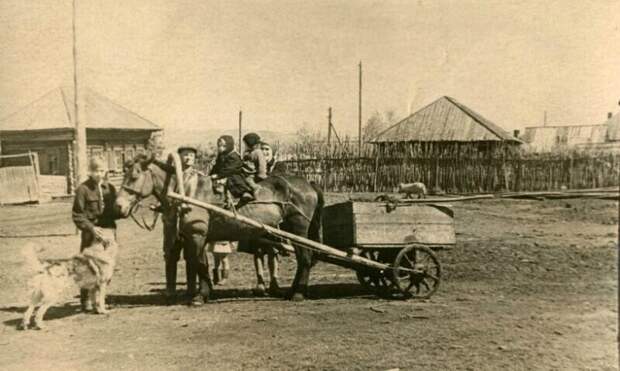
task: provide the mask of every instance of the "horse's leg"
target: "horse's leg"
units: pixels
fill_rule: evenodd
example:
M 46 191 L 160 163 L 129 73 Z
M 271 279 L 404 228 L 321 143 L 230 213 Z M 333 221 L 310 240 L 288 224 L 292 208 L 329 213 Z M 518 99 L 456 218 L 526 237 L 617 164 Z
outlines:
M 264 268 L 264 257 L 261 253 L 258 248 L 257 248 L 253 255 L 253 258 L 256 275 L 257 282 L 256 286 L 254 290 L 254 294 L 258 296 L 264 296 L 265 292 L 264 271 L 263 266 Z
M 307 293 L 310 269 L 312 265 L 312 251 L 306 248 L 296 245 L 295 250 L 297 265 L 296 273 L 291 288 L 290 299 L 294 301 L 303 301 Z M 304 238 L 307 237 L 309 226 L 308 222 L 300 216 L 295 216 L 290 222 L 290 232 Z
M 270 276 L 269 291 L 272 296 L 278 296 L 280 291 L 278 280 L 279 276 L 279 265 L 278 256 L 275 249 L 270 249 L 268 253 L 268 265 Z
M 306 248 L 301 248 L 301 254 L 303 263 L 301 272 L 300 273 L 299 288 L 300 292 L 303 296 L 302 299 L 308 295 L 308 288 L 310 272 L 311 268 L 313 265 L 313 251 Z
M 295 275 L 290 287 L 289 291 L 285 297 L 287 299 L 293 300 L 293 298 L 298 289 L 299 281 L 300 269 L 299 265 L 301 260 L 300 255 L 300 249 L 302 248 L 296 245 L 293 245 L 295 250 L 295 254 L 297 266 L 295 273 Z
M 312 251 L 300 246 L 295 246 L 295 252 L 297 264 L 296 273 L 287 298 L 294 301 L 300 301 L 304 300 L 307 294 L 309 277 L 309 272 L 311 265 L 311 257 L 308 253 Z

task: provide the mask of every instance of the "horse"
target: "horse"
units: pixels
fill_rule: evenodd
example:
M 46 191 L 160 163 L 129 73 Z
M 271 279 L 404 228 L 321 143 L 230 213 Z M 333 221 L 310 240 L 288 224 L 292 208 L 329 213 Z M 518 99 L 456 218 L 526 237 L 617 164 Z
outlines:
M 278 246 L 275 246 L 273 242 L 268 240 L 260 239 L 240 244 L 237 251 L 249 253 L 253 254 L 253 259 L 256 276 L 256 285 L 253 291 L 255 295 L 262 296 L 268 294 L 272 296 L 278 296 L 280 291 L 279 282 L 279 259 Z M 269 288 L 266 290 L 265 281 L 265 256 L 267 256 L 267 265 L 269 273 Z
M 321 238 L 322 210 L 324 205 L 323 193 L 318 186 L 299 176 L 279 175 L 269 177 L 259 183 L 260 187 L 255 193 L 255 200 L 237 205 L 235 212 L 269 226 L 278 227 L 287 232 L 319 242 Z M 184 205 L 180 225 L 180 232 L 188 243 L 188 262 L 199 276 L 199 295 L 208 300 L 212 290 L 207 257 L 205 249 L 207 242 L 224 241 L 236 241 L 245 242 L 268 238 L 265 231 L 255 228 L 213 212 Z M 168 189 L 164 186 L 170 183 L 170 179 L 180 167 L 180 161 L 174 152 L 171 156 L 175 166 L 155 160 L 152 156 L 139 155 L 127 164 L 125 174 L 121 188 L 117 195 L 116 202 L 122 217 L 128 217 L 140 200 L 153 195 L 164 205 L 170 204 L 166 196 Z M 312 250 L 299 245 L 294 245 L 297 267 L 294 279 L 287 298 L 297 301 L 306 299 L 310 271 L 316 260 Z M 211 177 L 200 176 L 194 198 L 207 203 L 222 204 L 222 197 L 214 193 Z

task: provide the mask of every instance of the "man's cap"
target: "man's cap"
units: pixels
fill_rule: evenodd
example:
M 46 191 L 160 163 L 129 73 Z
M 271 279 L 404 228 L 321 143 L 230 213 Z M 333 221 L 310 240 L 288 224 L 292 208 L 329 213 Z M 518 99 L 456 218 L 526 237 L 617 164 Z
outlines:
M 190 144 L 186 144 L 178 147 L 177 152 L 180 153 L 183 151 L 188 151 L 186 150 L 192 151 L 196 153 L 198 152 L 196 146 Z

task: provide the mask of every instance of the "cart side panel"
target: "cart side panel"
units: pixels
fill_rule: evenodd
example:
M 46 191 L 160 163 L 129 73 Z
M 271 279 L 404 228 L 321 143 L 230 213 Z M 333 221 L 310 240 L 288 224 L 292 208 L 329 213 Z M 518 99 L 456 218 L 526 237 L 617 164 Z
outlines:
M 428 204 L 397 207 L 394 211 L 388 211 L 384 205 L 376 203 L 354 203 L 353 208 L 356 227 L 356 239 L 358 245 L 417 243 L 445 245 L 455 245 L 455 235 L 453 215 L 452 210 L 445 205 L 434 205 Z
M 324 242 L 329 245 L 340 248 L 344 247 L 368 245 L 383 246 L 417 243 L 440 245 L 455 245 L 455 233 L 452 209 L 448 206 L 428 204 L 398 206 L 395 210 L 389 211 L 383 203 L 361 202 L 348 202 L 327 207 L 324 222 Z M 354 236 L 347 236 L 348 232 Z M 333 212 L 328 210 L 334 208 Z

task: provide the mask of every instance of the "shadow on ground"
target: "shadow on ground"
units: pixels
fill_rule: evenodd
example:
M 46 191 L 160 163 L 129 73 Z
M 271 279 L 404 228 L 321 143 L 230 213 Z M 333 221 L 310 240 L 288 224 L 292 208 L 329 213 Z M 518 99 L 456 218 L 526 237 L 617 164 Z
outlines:
M 45 313 L 44 321 L 61 319 L 82 313 L 79 305 L 71 304 L 66 304 L 62 306 L 52 307 Z M 0 311 L 10 313 L 19 313 L 21 316 L 26 310 L 28 306 L 12 306 L 8 307 L 0 308 Z M 21 317 L 9 320 L 2 322 L 5 326 L 17 328 L 21 323 L 23 317 L 19 316 Z

